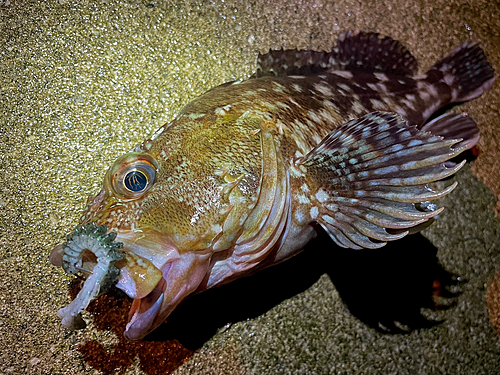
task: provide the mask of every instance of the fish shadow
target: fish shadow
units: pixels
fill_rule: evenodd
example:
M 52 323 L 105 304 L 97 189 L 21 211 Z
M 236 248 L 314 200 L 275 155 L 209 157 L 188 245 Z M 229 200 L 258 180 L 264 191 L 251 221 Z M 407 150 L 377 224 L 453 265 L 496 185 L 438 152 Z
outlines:
M 166 322 L 141 341 L 128 341 L 123 336 L 131 303 L 129 298 L 115 288 L 91 302 L 88 308 L 93 317 L 93 324 L 98 330 L 115 332 L 119 342 L 107 347 L 97 340 L 89 340 L 77 346 L 86 363 L 106 374 L 122 374 L 138 359 L 141 370 L 147 375 L 169 374 L 192 356 L 194 352 L 219 331 L 233 323 L 258 317 L 287 299 L 294 298 L 312 286 L 324 273 L 328 274 L 345 305 L 352 314 L 372 328 L 385 333 L 403 333 L 415 329 L 431 326 L 439 322 L 426 319 L 421 313 L 423 307 L 435 310 L 452 306 L 456 295 L 449 290 L 457 280 L 438 263 L 437 249 L 420 234 L 409 236 L 375 250 L 352 250 L 336 247 L 326 234 L 322 234 L 308 245 L 304 252 L 281 264 L 268 268 L 219 288 L 215 288 L 193 296 L 182 302 L 170 316 Z M 70 294 L 74 299 L 84 281 L 76 278 L 70 287 Z
M 457 278 L 445 270 L 438 261 L 436 248 L 421 234 L 416 234 L 388 244 L 380 249 L 355 250 L 339 248 L 325 234 L 321 235 L 307 247 L 304 252 L 281 264 L 270 267 L 255 274 L 235 281 L 227 285 L 200 293 L 182 302 L 163 325 L 145 338 L 150 341 L 158 341 L 176 339 L 184 346 L 192 350 L 198 349 L 221 328 L 232 323 L 258 317 L 287 299 L 292 298 L 311 287 L 323 274 L 327 273 L 349 311 L 368 326 L 385 333 L 404 333 L 415 329 L 429 327 L 440 322 L 423 317 L 421 309 L 439 310 L 453 306 L 457 294 L 450 291 L 457 282 Z

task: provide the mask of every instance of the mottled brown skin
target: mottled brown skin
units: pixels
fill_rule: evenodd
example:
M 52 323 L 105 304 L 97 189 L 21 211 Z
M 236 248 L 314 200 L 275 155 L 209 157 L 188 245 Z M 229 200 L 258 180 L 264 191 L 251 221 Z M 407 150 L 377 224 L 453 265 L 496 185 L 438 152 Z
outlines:
M 450 148 L 458 141 L 446 140 L 421 132 L 403 122 L 403 118 L 420 127 L 437 108 L 459 98 L 447 67 L 431 69 L 428 75 L 415 77 L 378 72 L 327 71 L 319 75 L 253 78 L 243 82 L 232 82 L 215 88 L 185 106 L 178 116 L 131 152 L 118 159 L 105 176 L 102 192 L 90 199 L 80 222 L 107 226 L 124 245 L 125 259 L 117 263 L 122 277 L 116 285 L 134 299 L 125 336 L 131 339 L 140 339 L 164 321 L 173 309 L 190 294 L 225 283 L 266 266 L 280 262 L 299 252 L 307 242 L 316 236 L 317 223 L 322 225 L 338 245 L 351 248 L 376 247 L 407 234 L 406 229 L 422 223 L 441 211 L 425 212 L 415 209 L 415 203 L 438 198 L 450 192 L 455 185 L 438 193 L 428 189 L 425 183 L 452 175 L 460 166 L 448 170 L 441 163 L 463 151 Z M 144 193 L 131 193 L 123 188 L 122 176 L 135 164 L 147 165 L 156 171 Z M 364 115 L 375 110 L 399 113 L 402 118 L 393 114 Z M 401 229 L 401 233 L 389 234 L 385 228 Z M 413 67 L 413 58 L 403 50 Z M 329 134 L 337 128 L 342 129 L 339 134 Z M 363 116 L 359 121 L 340 125 Z
M 175 248 L 180 255 L 187 252 L 199 254 L 200 258 L 188 269 L 199 274 L 199 284 L 190 289 L 198 291 L 227 282 L 248 273 L 268 256 L 265 265 L 274 264 L 291 256 L 316 235 L 309 212 L 314 205 L 320 205 L 315 195 L 322 184 L 309 179 L 294 167 L 294 160 L 306 154 L 330 132 L 343 122 L 371 111 L 373 107 L 365 108 L 359 101 L 355 106 L 349 97 L 333 96 L 331 81 L 336 78 L 342 82 L 345 78 L 332 75 L 328 81 L 321 77 L 295 78 L 266 77 L 216 88 L 186 106 L 176 119 L 165 127 L 155 139 L 147 141 L 133 151 L 150 155 L 158 164 L 158 172 L 154 186 L 141 197 L 132 200 L 119 196 L 113 189 L 113 177 L 109 172 L 105 179 L 105 188 L 92 203 L 83 217 L 83 223 L 91 221 L 99 225 L 107 225 L 110 231 L 119 233 L 141 230 L 131 242 L 140 243 L 140 238 L 155 237 L 159 243 Z M 290 235 L 285 245 L 283 235 L 274 231 L 286 216 L 264 233 L 264 238 L 249 224 L 247 229 L 242 226 L 254 212 L 254 225 L 264 223 L 270 211 L 255 213 L 255 207 L 263 190 L 273 191 L 275 187 L 271 180 L 262 178 L 264 165 L 275 163 L 278 158 L 282 167 L 291 171 L 286 183 L 290 195 L 283 191 L 279 198 L 284 201 L 289 199 L 290 210 L 288 228 Z M 260 255 L 258 246 L 240 257 L 246 257 L 244 266 L 217 267 L 223 271 L 209 273 L 217 262 L 224 262 L 233 255 L 235 245 L 242 236 L 246 242 L 254 241 L 258 233 L 261 243 L 270 242 L 272 246 Z M 138 287 L 143 295 L 157 287 L 156 278 L 150 278 L 151 285 Z M 263 150 L 263 136 L 268 136 L 272 141 L 267 151 Z M 377 109 L 394 110 L 397 105 L 384 107 Z M 149 263 L 150 273 L 159 273 Z M 132 310 L 141 308 L 136 303 Z M 281 179 L 287 179 L 282 170 Z M 249 259 L 253 254 L 256 260 Z
M 373 84 L 374 88 L 353 85 L 340 72 L 319 77 L 266 77 L 225 85 L 215 88 L 188 104 L 157 138 L 145 142 L 135 151 L 146 152 L 159 162 L 160 168 L 154 188 L 138 200 L 126 204 L 117 197 L 110 197 L 108 202 L 119 202 L 124 219 L 120 221 L 98 220 L 97 224 L 107 224 L 112 232 L 128 229 L 133 225 L 143 228 L 151 228 L 168 236 L 181 251 L 203 250 L 210 247 L 222 233 L 213 229 L 214 223 L 223 224 L 230 206 L 229 193 L 248 201 L 246 206 L 238 205 L 240 216 L 250 214 L 258 197 L 262 165 L 261 137 L 264 132 L 271 135 L 282 160 L 289 168 L 295 159 L 306 154 L 329 133 L 347 120 L 357 118 L 374 110 L 400 112 L 414 124 L 423 124 L 422 112 L 437 101 L 436 91 L 429 86 L 428 91 L 421 89 L 427 85 L 426 80 L 403 77 L 388 82 L 385 74 L 356 73 L 360 80 Z M 308 182 L 304 178 L 292 176 L 290 182 L 292 191 L 299 191 L 300 186 Z M 400 97 L 411 96 L 412 100 L 405 105 Z M 93 213 L 93 220 L 100 218 Z

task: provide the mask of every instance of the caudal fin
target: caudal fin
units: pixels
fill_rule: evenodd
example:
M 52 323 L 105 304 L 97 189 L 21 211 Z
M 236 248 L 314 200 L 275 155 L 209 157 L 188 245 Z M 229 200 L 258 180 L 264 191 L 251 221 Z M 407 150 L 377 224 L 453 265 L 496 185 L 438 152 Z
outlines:
M 443 82 L 451 88 L 451 102 L 461 102 L 473 99 L 479 96 L 490 89 L 494 82 L 494 70 L 487 60 L 482 50 L 476 42 L 466 42 L 454 50 L 446 57 L 434 65 L 427 74 L 429 80 L 436 82 Z

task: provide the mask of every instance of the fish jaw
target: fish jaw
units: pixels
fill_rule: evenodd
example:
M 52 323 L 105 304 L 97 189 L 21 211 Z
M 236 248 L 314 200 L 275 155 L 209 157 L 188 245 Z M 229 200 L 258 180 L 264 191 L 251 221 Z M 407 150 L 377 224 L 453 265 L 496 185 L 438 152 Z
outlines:
M 139 340 L 143 338 L 165 321 L 169 314 L 176 308 L 179 303 L 196 290 L 209 270 L 210 262 L 210 254 L 200 254 L 193 252 L 188 253 L 184 253 L 181 257 L 167 263 L 161 268 L 162 278 L 153 290 L 146 296 L 140 299 L 135 299 L 130 310 L 128 321 L 124 335 L 128 340 Z
M 130 297 L 134 299 L 129 315 L 129 320 L 124 335 L 129 340 L 140 340 L 162 323 L 181 301 L 185 299 L 197 289 L 209 270 L 210 260 L 212 253 L 210 249 L 202 252 L 198 251 L 179 251 L 168 237 L 152 229 L 148 229 L 139 232 L 133 231 L 127 231 L 118 235 L 117 239 L 124 244 L 125 258 L 117 264 L 120 274 L 116 287 L 122 290 Z
M 123 260 L 117 262 L 117 266 L 120 270 L 120 275 L 116 287 L 122 290 L 130 297 L 134 299 L 140 299 L 145 297 L 154 290 L 162 278 L 162 270 L 167 263 L 172 262 L 180 258 L 178 250 L 167 237 L 156 231 L 150 229 L 141 231 L 123 231 L 118 234 L 117 240 L 123 243 L 123 247 L 125 255 Z
M 100 226 L 90 223 L 84 227 L 80 225 L 68 237 L 68 241 L 63 244 L 55 246 L 50 256 L 51 264 L 64 267 L 67 272 L 73 273 L 80 272 L 89 274 L 80 294 L 68 306 L 61 309 L 58 314 L 63 321 L 64 326 L 71 329 L 84 329 L 85 324 L 81 317 L 81 313 L 94 298 L 107 291 L 112 284 L 134 299 L 130 313 L 125 335 L 128 339 L 135 340 L 141 339 L 163 322 L 176 306 L 191 293 L 197 289 L 207 273 L 210 265 L 211 251 L 201 252 L 186 252 L 180 253 L 167 237 L 153 230 L 135 231 L 123 231 L 117 235 L 113 232 L 108 232 L 104 225 Z M 111 271 L 115 272 L 116 277 L 107 281 L 101 278 Z

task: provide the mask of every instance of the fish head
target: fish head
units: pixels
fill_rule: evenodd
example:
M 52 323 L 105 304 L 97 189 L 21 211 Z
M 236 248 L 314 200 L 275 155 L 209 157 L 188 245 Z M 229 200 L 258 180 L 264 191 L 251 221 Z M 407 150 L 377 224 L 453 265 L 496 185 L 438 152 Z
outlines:
M 262 166 L 260 133 L 239 126 L 231 128 L 228 124 L 235 122 L 199 121 L 195 124 L 172 123 L 160 134 L 117 159 L 106 173 L 101 190 L 96 196 L 90 196 L 80 222 L 81 227 L 91 223 L 97 227 L 105 226 L 108 233 L 116 233 L 115 241 L 124 244 L 120 251 L 123 257 L 115 263 L 120 272 L 116 286 L 134 299 L 130 313 L 125 335 L 128 339 L 140 339 L 163 322 L 181 301 L 198 289 L 203 289 L 213 265 L 212 257 L 232 248 L 238 235 L 242 234 L 242 224 L 256 206 L 260 190 L 259 184 Z M 89 255 L 80 260 L 80 268 L 90 270 L 97 264 L 97 256 Z M 60 246 L 54 249 L 51 259 L 54 264 L 60 264 L 63 253 Z

